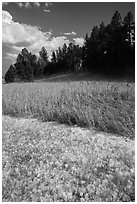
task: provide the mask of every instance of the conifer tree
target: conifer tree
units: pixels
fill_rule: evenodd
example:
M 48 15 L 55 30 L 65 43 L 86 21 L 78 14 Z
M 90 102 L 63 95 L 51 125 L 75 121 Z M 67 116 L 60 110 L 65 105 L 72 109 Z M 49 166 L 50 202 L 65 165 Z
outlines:
M 15 66 L 17 73 L 18 77 L 23 80 L 31 81 L 33 77 L 33 70 L 32 63 L 32 59 L 34 56 L 32 58 L 32 54 L 28 52 L 29 51 L 25 48 L 24 47 L 17 57 L 16 64 L 15 62 Z
M 10 65 L 10 66 L 4 77 L 6 83 L 14 82 L 14 80 L 16 72 L 15 67 L 12 65 Z

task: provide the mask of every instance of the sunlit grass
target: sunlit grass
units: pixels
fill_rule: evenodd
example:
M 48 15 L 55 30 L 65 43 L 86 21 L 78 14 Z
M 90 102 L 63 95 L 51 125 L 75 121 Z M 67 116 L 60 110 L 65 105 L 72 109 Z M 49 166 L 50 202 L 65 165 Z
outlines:
M 45 121 L 56 121 L 61 123 L 65 123 L 73 125 L 92 127 L 97 129 L 103 131 L 114 133 L 120 135 L 129 137 L 134 139 L 135 123 L 135 104 L 134 83 L 118 82 L 120 83 L 110 82 L 72 82 L 70 83 L 66 82 L 58 83 L 48 82 L 38 83 L 30 83 L 20 84 L 16 83 L 12 84 L 4 84 L 3 87 L 2 106 L 3 114 L 12 116 L 25 117 L 35 117 L 41 119 Z
M 3 202 L 76 202 L 131 202 L 135 201 L 135 157 L 134 140 L 126 139 L 109 134 L 77 127 L 62 125 L 55 123 L 44 123 L 34 119 L 12 118 L 14 117 L 3 116 L 3 131 L 2 142 L 3 158 L 2 162 L 3 166 L 2 193 Z

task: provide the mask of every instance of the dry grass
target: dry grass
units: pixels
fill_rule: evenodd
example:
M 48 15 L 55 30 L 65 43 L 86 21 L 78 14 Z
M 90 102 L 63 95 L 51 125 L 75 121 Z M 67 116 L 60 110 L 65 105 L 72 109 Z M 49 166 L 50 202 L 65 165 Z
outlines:
M 12 116 L 27 117 L 35 117 L 43 120 L 44 121 L 53 121 L 81 126 L 92 127 L 99 130 L 116 134 L 121 135 L 125 137 L 134 138 L 135 128 L 135 102 L 134 83 L 118 82 L 120 83 L 108 82 L 82 82 L 63 82 L 58 83 L 58 82 L 25 83 L 4 84 L 3 87 L 2 106 L 3 114 Z
M 71 202 L 82 201 L 102 201 L 114 202 L 121 201 L 135 201 L 135 154 L 134 145 L 135 123 L 135 94 L 134 83 L 94 82 L 82 82 L 44 82 L 3 84 L 3 94 L 2 98 L 3 102 L 2 106 L 3 114 L 6 115 L 29 118 L 30 119 L 16 118 L 3 116 L 3 163 L 3 202 L 19 202 L 24 201 L 28 202 L 43 201 L 47 202 L 52 201 L 66 201 Z M 50 122 L 44 123 L 36 119 L 47 121 L 54 121 L 75 126 L 68 126 Z M 85 129 L 80 127 L 87 127 L 91 129 Z M 99 130 L 104 132 L 97 132 Z
M 50 202 L 59 201 L 74 202 L 78 201 L 82 202 L 87 201 L 91 202 L 100 201 L 115 202 L 119 201 L 124 202 L 135 201 L 135 169 L 134 158 L 135 154 L 134 149 L 134 141 L 127 138 L 119 137 L 109 134 L 76 127 L 67 126 L 49 122 L 43 123 L 35 119 L 21 119 L 5 116 L 3 116 L 3 189 L 3 202 Z M 25 99 L 22 96 L 23 104 Z M 27 89 L 27 94 L 32 94 L 32 92 L 28 93 Z M 19 86 L 17 90 L 21 90 Z M 21 92 L 24 96 L 25 92 Z

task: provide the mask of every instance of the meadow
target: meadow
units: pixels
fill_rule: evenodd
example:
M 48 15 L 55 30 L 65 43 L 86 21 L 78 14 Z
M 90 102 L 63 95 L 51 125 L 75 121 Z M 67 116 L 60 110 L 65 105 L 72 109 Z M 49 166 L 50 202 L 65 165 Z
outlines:
M 81 81 L 79 82 L 64 82 L 60 83 L 56 82 L 49 82 L 21 83 L 5 84 L 3 85 L 2 108 L 3 114 L 6 115 L 21 117 L 29 117 L 41 119 L 43 121 L 54 121 L 71 125 L 76 125 L 82 127 L 90 127 L 94 128 L 98 130 L 112 133 L 124 136 L 125 137 L 134 138 L 135 128 L 135 92 L 134 83 L 120 82 L 109 82 Z
M 109 133 L 100 132 L 78 127 L 62 125 L 57 123 L 49 122 L 41 122 L 36 119 L 28 119 L 5 116 L 3 116 L 3 135 L 2 139 L 3 149 L 2 147 L 3 155 L 2 162 L 3 166 L 2 193 L 2 198 L 3 202 L 54 202 L 58 201 L 63 202 L 107 202 L 131 202 L 135 201 L 135 154 L 134 141 L 127 138 L 119 137 Z
M 135 131 L 135 90 L 134 83 L 123 82 L 95 81 L 66 81 L 62 82 L 49 80 L 45 81 L 43 80 L 30 83 L 19 83 L 3 84 L 2 97 L 2 109 L 3 113 L 2 130 L 2 162 L 3 168 L 2 191 L 2 198 L 3 202 L 53 202 L 57 201 L 65 202 L 101 202 L 105 201 L 109 202 L 126 201 L 126 202 L 135 201 L 135 149 L 134 145 Z

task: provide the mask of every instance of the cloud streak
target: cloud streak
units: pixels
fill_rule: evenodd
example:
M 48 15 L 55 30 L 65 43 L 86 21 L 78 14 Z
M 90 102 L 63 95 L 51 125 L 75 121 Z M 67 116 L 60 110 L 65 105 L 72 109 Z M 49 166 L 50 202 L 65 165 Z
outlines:
M 38 2 L 30 2 L 32 3 L 26 2 L 13 2 L 21 8 L 24 7 L 28 9 L 28 8 L 32 8 L 32 6 L 39 7 L 40 7 L 40 3 Z M 11 2 L 2 2 L 2 6 L 5 6 L 9 4 Z
M 48 13 L 52 10 L 48 9 L 45 9 L 42 11 L 47 12 L 48 12 Z
M 72 35 L 76 35 L 76 32 L 72 31 L 73 32 L 67 32 L 63 34 L 67 36 Z
M 44 4 L 44 7 L 43 11 L 49 13 L 51 10 L 48 8 L 53 5 L 53 3 L 47 2 Z
M 45 7 L 48 7 L 53 5 L 54 4 L 50 2 L 46 2 L 45 5 Z

